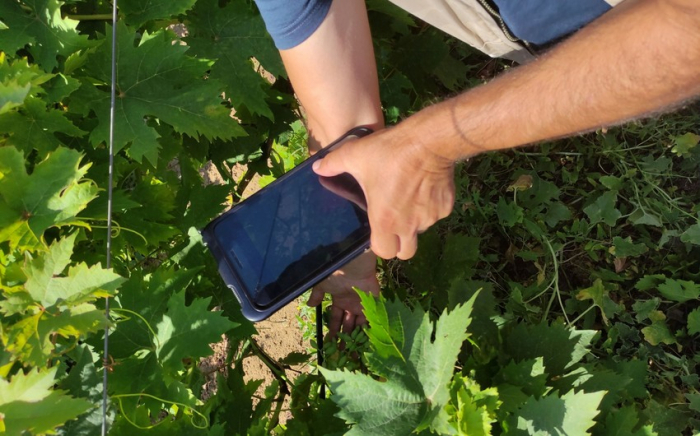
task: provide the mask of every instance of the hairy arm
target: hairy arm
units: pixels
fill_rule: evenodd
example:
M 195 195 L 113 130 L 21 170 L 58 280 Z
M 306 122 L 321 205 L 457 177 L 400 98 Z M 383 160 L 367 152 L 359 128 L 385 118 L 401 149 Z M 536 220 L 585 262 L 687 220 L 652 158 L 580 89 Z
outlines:
M 692 0 L 627 0 L 537 61 L 513 71 L 486 85 L 442 104 L 425 114 L 428 123 L 436 118 L 441 120 L 436 132 L 441 136 L 432 146 L 440 154 L 453 159 L 465 158 L 477 151 L 502 149 L 567 135 L 621 122 L 671 107 L 700 94 L 700 3 Z
M 316 172 L 327 176 L 344 172 L 353 174 L 365 191 L 372 230 L 372 247 L 379 256 L 409 258 L 416 252 L 416 234 L 450 213 L 454 199 L 452 166 L 455 161 L 486 151 L 505 149 L 618 123 L 671 107 L 700 94 L 700 3 L 693 0 L 628 0 L 536 61 L 513 70 L 487 84 L 419 112 L 399 125 L 332 153 L 317 166 Z

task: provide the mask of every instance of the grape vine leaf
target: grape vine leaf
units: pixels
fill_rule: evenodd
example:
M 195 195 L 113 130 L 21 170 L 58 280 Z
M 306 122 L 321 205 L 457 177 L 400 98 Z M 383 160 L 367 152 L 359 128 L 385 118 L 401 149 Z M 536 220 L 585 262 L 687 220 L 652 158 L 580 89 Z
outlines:
M 0 242 L 9 241 L 11 248 L 34 250 L 44 247 L 43 232 L 50 227 L 82 223 L 74 217 L 96 196 L 97 188 L 91 181 L 80 181 L 90 165 L 80 167 L 81 155 L 76 151 L 60 147 L 35 167 L 31 176 L 25 171 L 23 154 L 13 147 L 0 147 Z
M 228 139 L 246 134 L 242 128 L 230 115 L 230 110 L 223 105 L 220 97 L 222 85 L 211 76 L 205 79 L 206 72 L 211 66 L 211 62 L 203 59 L 195 59 L 187 55 L 188 47 L 176 43 L 171 32 L 162 30 L 152 34 L 144 33 L 138 45 L 134 45 L 136 32 L 120 21 L 117 28 L 118 48 L 117 101 L 114 123 L 114 145 L 117 152 L 130 143 L 129 153 L 132 158 L 141 162 L 145 159 L 155 166 L 158 161 L 159 135 L 155 128 L 148 123 L 149 118 L 154 117 L 173 126 L 178 133 L 183 133 L 195 138 L 199 137 Z M 95 146 L 108 140 L 110 93 L 90 83 L 85 83 L 72 99 L 71 110 L 86 114 L 89 110 L 93 110 L 99 121 L 89 138 Z M 111 82 L 110 70 L 104 66 L 111 64 L 111 30 L 84 67 L 85 72 L 104 85 Z
M 158 19 L 165 19 L 176 15 L 183 14 L 195 4 L 196 0 L 121 0 L 119 3 L 120 12 L 124 14 L 126 23 L 135 27 L 140 27 L 148 21 Z
M 61 143 L 54 134 L 58 132 L 74 137 L 79 137 L 87 134 L 76 126 L 65 116 L 64 111 L 48 108 L 45 102 L 38 98 L 30 97 L 25 100 L 24 104 L 19 110 L 0 115 L 0 132 L 9 132 L 9 138 L 6 143 L 24 151 L 25 155 L 29 155 L 35 148 L 38 152 L 39 157 L 43 158 L 58 147 Z
M 602 436 L 657 436 L 651 425 L 644 426 L 636 431 L 633 430 L 638 426 L 639 418 L 637 413 L 634 407 L 626 406 L 614 412 L 608 413 L 605 422 L 604 430 L 599 434 Z
M 543 323 L 535 325 L 528 325 L 521 323 L 513 328 L 507 335 L 504 346 L 507 353 L 517 361 L 543 357 L 546 371 L 550 377 L 565 375 L 567 369 L 577 363 L 588 353 L 588 348 L 598 332 L 590 330 L 574 330 L 557 323 L 550 325 Z
M 540 436 L 556 435 L 579 436 L 586 436 L 590 434 L 587 430 L 595 424 L 594 418 L 599 414 L 598 407 L 606 392 L 604 391 L 590 393 L 570 391 L 560 397 L 555 393 L 539 399 L 531 397 L 516 414 L 517 420 L 515 425 L 504 434 L 515 436 L 527 435 Z
M 139 272 L 134 272 L 128 280 L 121 286 L 119 295 L 115 298 L 119 308 L 115 308 L 115 312 L 119 313 L 125 317 L 110 333 L 110 354 L 116 359 L 121 359 L 132 355 L 142 349 L 150 349 L 155 348 L 155 339 L 152 330 L 163 317 L 169 299 L 177 291 L 186 290 L 189 285 L 196 275 L 201 272 L 201 268 L 183 269 L 175 270 L 171 268 L 161 267 L 145 277 Z M 132 310 L 138 308 L 138 317 L 120 309 Z
M 52 72 L 58 64 L 57 56 L 66 58 L 70 55 L 84 48 L 90 47 L 92 44 L 85 35 L 80 35 L 76 28 L 79 22 L 62 16 L 61 7 L 64 3 L 57 0 L 24 0 L 20 1 L 6 1 L 0 2 L 0 20 L 6 24 L 8 28 L 0 32 L 0 50 L 12 54 L 27 46 L 35 62 L 47 72 Z
M 450 388 L 451 403 L 446 406 L 447 413 L 452 416 L 452 423 L 458 433 L 471 436 L 491 436 L 492 423 L 496 421 L 496 412 L 500 407 L 502 403 L 499 399 L 499 391 L 495 388 L 489 388 L 482 390 L 478 384 L 467 377 L 455 376 Z
M 373 352 L 366 354 L 369 366 L 377 375 L 386 378 L 386 382 L 377 381 L 370 376 L 342 371 L 321 370 L 335 394 L 331 397 L 340 407 L 339 417 L 355 425 L 347 435 L 373 434 L 378 435 L 408 434 L 416 430 L 450 431 L 449 417 L 444 409 L 450 398 L 448 385 L 452 377 L 455 362 L 463 341 L 468 337 L 466 330 L 471 320 L 471 314 L 474 298 L 450 312 L 443 312 L 433 328 L 429 315 L 419 307 L 412 310 L 401 303 L 374 297 L 360 293 L 365 314 L 371 327 L 367 331 Z
M 275 76 L 284 76 L 285 72 L 279 54 L 266 30 L 261 18 L 244 0 L 234 0 L 221 8 L 217 0 L 200 0 L 187 16 L 187 20 L 192 23 L 190 35 L 184 39 L 197 56 L 216 60 L 211 70 L 211 78 L 225 84 L 225 93 L 235 109 L 243 105 L 252 113 L 262 115 L 272 120 L 274 116 L 266 101 L 267 95 L 264 88 L 269 88 L 269 84 L 254 67 L 253 57 L 270 73 Z
M 57 367 L 41 371 L 35 368 L 25 375 L 22 370 L 8 381 L 0 378 L 0 416 L 5 426 L 4 436 L 20 436 L 27 432 L 36 433 L 50 432 L 63 423 L 76 417 L 91 408 L 92 404 L 82 399 L 72 398 L 57 390 L 52 390 L 55 380 Z
M 60 302 L 62 305 L 88 302 L 103 297 L 114 295 L 118 286 L 125 280 L 113 271 L 95 265 L 89 268 L 84 262 L 71 267 L 65 277 L 60 276 L 70 261 L 77 233 L 70 236 L 53 243 L 46 254 L 41 254 L 37 257 L 32 259 L 28 253 L 24 271 L 29 280 L 23 285 L 34 301 L 38 302 L 43 308 L 50 308 Z
M 65 338 L 73 338 L 74 342 L 87 334 L 103 329 L 107 324 L 104 312 L 98 309 L 94 305 L 85 303 L 57 313 L 49 314 L 41 311 L 21 319 L 16 323 L 6 328 L 6 336 L 4 340 L 6 349 L 24 362 L 36 366 L 45 366 L 47 362 L 52 356 L 57 346 L 55 342 L 58 335 Z
M 164 402 L 175 402 L 185 406 L 193 407 L 198 402 L 191 390 L 180 381 L 177 373 L 173 373 L 162 366 L 154 352 L 150 350 L 143 350 L 127 358 L 116 360 L 109 381 L 110 397 L 119 403 L 120 411 L 139 425 L 147 426 L 159 417 Z M 147 409 L 148 413 L 140 415 L 141 409 Z
M 509 392 L 512 396 L 513 401 L 506 402 L 506 407 L 518 406 L 519 402 L 515 400 L 516 396 L 524 402 L 529 396 L 539 397 L 543 396 L 549 389 L 546 385 L 547 381 L 543 358 L 540 357 L 535 359 L 529 359 L 518 362 L 511 361 L 499 370 L 495 379 L 498 383 L 499 391 Z M 504 400 L 509 397 L 501 395 Z
M 650 416 L 653 423 L 653 430 L 657 432 L 659 436 L 674 436 L 681 435 L 687 427 L 692 415 L 688 411 L 675 408 L 652 399 L 648 404 L 645 412 Z
M 133 207 L 115 216 L 121 227 L 132 231 L 123 232 L 120 236 L 135 248 L 145 251 L 151 251 L 151 246 L 167 241 L 179 233 L 173 224 L 173 217 L 172 213 L 175 207 L 175 195 L 172 188 L 169 184 L 160 183 L 154 178 L 146 178 L 129 193 L 129 201 L 138 203 L 139 207 Z M 119 240 L 114 242 L 124 243 Z
M 22 105 L 27 96 L 31 95 L 35 95 L 42 91 L 40 85 L 50 80 L 54 76 L 41 71 L 35 64 L 29 65 L 27 59 L 16 60 L 13 62 L 8 61 L 4 52 L 0 52 L 0 115 L 6 113 L 12 109 Z M 0 129 L 0 132 L 9 132 L 9 130 Z
M 168 301 L 167 310 L 156 329 L 158 341 L 158 346 L 156 350 L 159 360 L 166 369 L 178 370 L 183 368 L 183 359 L 187 357 L 197 358 L 211 355 L 213 351 L 208 344 L 219 341 L 222 334 L 238 325 L 222 316 L 220 312 L 211 312 L 208 307 L 211 298 L 195 298 L 190 305 L 186 307 L 184 290 L 174 294 Z
M 67 354 L 74 363 L 67 376 L 60 381 L 58 387 L 65 390 L 73 397 L 84 398 L 93 403 L 96 407 L 81 415 L 75 420 L 67 422 L 63 428 L 65 434 L 80 436 L 90 436 L 94 434 L 95 429 L 100 427 L 103 418 L 101 405 L 103 388 L 102 381 L 102 374 L 95 363 L 100 360 L 100 356 L 87 345 L 83 343 Z M 116 413 L 113 404 L 108 407 L 106 419 L 108 428 L 112 426 Z

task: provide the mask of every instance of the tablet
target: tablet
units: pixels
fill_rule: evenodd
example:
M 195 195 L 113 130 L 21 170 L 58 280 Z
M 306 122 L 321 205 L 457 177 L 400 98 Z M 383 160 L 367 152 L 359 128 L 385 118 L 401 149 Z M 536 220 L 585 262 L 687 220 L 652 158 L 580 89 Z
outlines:
M 362 190 L 352 176 L 345 174 L 330 178 L 319 177 L 312 171 L 312 163 L 347 141 L 370 134 L 371 129 L 361 127 L 351 130 L 336 141 L 210 223 L 202 231 L 203 239 L 217 262 L 221 276 L 240 302 L 244 316 L 252 321 L 263 320 L 369 248 L 370 230 Z

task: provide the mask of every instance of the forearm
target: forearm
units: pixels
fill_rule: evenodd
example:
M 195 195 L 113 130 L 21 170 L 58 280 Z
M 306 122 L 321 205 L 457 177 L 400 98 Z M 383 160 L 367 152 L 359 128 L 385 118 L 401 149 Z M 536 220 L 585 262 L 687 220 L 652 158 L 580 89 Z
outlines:
M 441 156 L 456 160 L 484 151 L 502 149 L 567 135 L 617 123 L 660 110 L 696 96 L 700 93 L 700 9 L 694 1 L 628 0 L 537 61 L 516 69 L 485 85 L 428 109 L 407 121 L 407 131 L 420 132 L 423 144 Z
M 383 126 L 383 117 L 380 106 L 377 74 L 370 32 L 363 0 L 343 0 L 334 2 L 326 18 L 319 28 L 303 43 L 291 49 L 281 51 L 282 58 L 297 95 L 305 111 L 310 135 L 310 148 L 327 145 L 353 127 L 363 125 L 377 129 Z

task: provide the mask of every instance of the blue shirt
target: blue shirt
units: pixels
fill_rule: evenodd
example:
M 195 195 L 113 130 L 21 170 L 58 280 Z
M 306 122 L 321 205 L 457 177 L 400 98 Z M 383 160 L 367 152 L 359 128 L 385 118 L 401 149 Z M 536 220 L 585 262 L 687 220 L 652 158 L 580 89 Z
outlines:
M 502 19 L 514 35 L 524 41 L 540 45 L 550 42 L 574 32 L 610 9 L 610 5 L 603 0 L 493 0 L 498 7 Z M 289 49 L 301 43 L 317 29 L 323 21 L 329 10 L 332 0 L 256 0 L 268 30 L 279 49 Z
M 550 42 L 576 31 L 611 9 L 610 5 L 603 0 L 493 0 L 498 7 L 500 16 L 513 34 L 521 40 L 540 45 Z
M 272 37 L 278 49 L 282 50 L 292 48 L 304 41 L 318 28 L 325 18 L 333 0 L 256 0 L 257 5 L 266 24 L 266 28 Z

